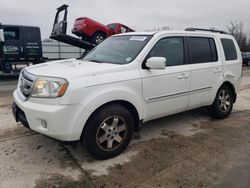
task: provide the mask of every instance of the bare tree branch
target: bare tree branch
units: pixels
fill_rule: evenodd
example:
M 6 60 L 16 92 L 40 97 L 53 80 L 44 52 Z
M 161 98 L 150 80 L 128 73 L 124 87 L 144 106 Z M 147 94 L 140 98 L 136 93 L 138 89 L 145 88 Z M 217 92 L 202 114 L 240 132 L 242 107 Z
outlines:
M 229 34 L 233 35 L 238 43 L 239 46 L 242 51 L 246 51 L 247 45 L 247 39 L 246 35 L 243 31 L 243 28 L 244 26 L 242 22 L 236 22 L 238 21 L 233 22 L 233 21 L 229 23 L 231 24 L 225 27 L 228 29 Z

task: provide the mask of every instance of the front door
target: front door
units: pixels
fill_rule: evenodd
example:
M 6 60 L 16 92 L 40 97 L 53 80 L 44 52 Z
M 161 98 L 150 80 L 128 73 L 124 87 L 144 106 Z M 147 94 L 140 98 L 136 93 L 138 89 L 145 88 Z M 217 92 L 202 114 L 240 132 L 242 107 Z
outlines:
M 166 63 L 166 68 L 161 70 L 147 69 L 142 69 L 141 71 L 143 83 L 143 97 L 145 105 L 145 110 L 144 108 L 145 116 L 144 121 L 152 119 L 157 118 L 182 111 L 186 109 L 188 104 L 189 97 L 190 79 L 190 65 L 185 64 L 185 56 L 184 41 L 183 37 L 168 37 L 159 40 L 153 48 L 148 55 L 146 59 L 153 57 L 165 57 L 167 62 Z
M 20 36 L 20 28 L 18 27 L 11 26 L 8 26 L 4 27 L 4 35 L 5 41 L 4 46 L 3 48 L 5 61 L 17 61 L 21 58 L 19 57 L 23 57 L 23 48 Z

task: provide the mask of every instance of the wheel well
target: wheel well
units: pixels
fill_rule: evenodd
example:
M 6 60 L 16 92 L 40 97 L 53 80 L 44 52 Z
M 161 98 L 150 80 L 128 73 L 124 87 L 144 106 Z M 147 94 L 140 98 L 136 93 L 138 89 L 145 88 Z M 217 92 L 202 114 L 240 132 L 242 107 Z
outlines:
M 106 33 L 104 31 L 98 30 L 96 31 L 95 32 L 92 36 L 92 38 L 95 34 L 99 33 L 102 33 L 105 37 L 106 39 Z
M 233 97 L 233 101 L 235 104 L 237 96 L 237 95 L 235 91 L 235 89 L 233 85 L 234 84 L 232 84 L 228 81 L 225 82 L 221 85 L 225 85 L 232 91 Z
M 138 132 L 139 130 L 140 124 L 140 120 L 139 115 L 137 110 L 134 106 L 134 105 L 126 101 L 115 101 L 115 103 L 117 103 L 123 106 L 128 109 L 131 113 L 132 117 L 133 115 L 134 123 L 134 131 Z
M 140 126 L 140 122 L 139 115 L 136 108 L 135 109 L 134 105 L 129 102 L 121 100 L 116 100 L 118 101 L 113 101 L 106 103 L 99 107 L 91 114 L 86 122 L 87 125 L 87 123 L 94 113 L 101 108 L 107 105 L 112 104 L 117 104 L 121 105 L 131 112 L 132 117 L 133 115 L 134 125 L 134 131 L 137 132 L 139 131 Z M 84 128 L 82 132 L 82 136 L 83 134 L 86 126 L 84 126 Z

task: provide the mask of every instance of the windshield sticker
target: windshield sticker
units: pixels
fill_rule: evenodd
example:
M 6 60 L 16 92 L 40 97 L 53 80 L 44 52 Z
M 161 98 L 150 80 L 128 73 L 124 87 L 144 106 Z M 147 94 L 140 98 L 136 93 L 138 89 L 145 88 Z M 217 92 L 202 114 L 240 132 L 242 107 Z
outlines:
M 131 61 L 132 58 L 131 57 L 127 57 L 126 60 L 127 62 Z
M 148 38 L 144 36 L 134 36 L 132 37 L 128 40 L 140 41 L 144 41 Z

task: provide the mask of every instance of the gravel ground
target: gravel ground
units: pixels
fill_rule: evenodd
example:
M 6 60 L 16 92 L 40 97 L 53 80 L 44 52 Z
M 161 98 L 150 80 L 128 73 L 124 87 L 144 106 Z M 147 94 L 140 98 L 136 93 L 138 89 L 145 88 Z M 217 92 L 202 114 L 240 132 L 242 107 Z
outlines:
M 224 120 L 216 120 L 209 117 L 205 109 L 199 109 L 163 118 L 146 123 L 125 152 L 115 158 L 103 161 L 94 160 L 80 144 L 75 148 L 33 132 L 16 123 L 13 118 L 11 110 L 12 92 L 16 86 L 16 80 L 0 80 L 0 152 L 0 184 L 0 188 L 16 187 L 20 188 L 43 187 L 121 187 L 143 187 L 147 188 L 156 187 L 183 187 L 233 187 L 246 188 L 250 187 L 250 70 L 245 70 L 241 88 L 233 112 L 230 117 Z

